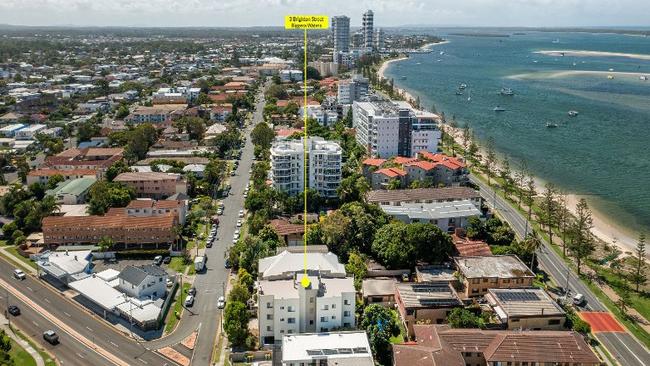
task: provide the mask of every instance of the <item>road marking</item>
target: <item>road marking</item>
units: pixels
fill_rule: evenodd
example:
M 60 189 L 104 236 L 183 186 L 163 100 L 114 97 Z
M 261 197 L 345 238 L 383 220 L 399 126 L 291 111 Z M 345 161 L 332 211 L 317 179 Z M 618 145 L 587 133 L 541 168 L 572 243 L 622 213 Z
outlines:
M 31 287 L 27 286 L 26 287 L 27 289 L 33 292 L 33 289 Z
M 138 360 L 145 364 L 148 364 L 148 362 L 144 360 L 139 358 Z
M 94 331 L 89 327 L 87 325 L 86 328 L 87 329 L 92 332 Z
M 119 348 L 119 346 L 115 343 L 111 341 L 110 340 L 110 344 L 117 348 Z
M 31 322 L 37 327 L 39 326 L 38 323 L 37 323 L 34 321 Z
M 70 317 L 72 316 L 68 313 L 64 311 L 63 313 L 67 316 Z
M 51 303 L 49 299 L 48 298 L 44 298 L 44 301 L 48 303 Z
M 77 356 L 83 359 L 85 359 L 85 357 L 83 357 L 80 353 L 76 353 Z

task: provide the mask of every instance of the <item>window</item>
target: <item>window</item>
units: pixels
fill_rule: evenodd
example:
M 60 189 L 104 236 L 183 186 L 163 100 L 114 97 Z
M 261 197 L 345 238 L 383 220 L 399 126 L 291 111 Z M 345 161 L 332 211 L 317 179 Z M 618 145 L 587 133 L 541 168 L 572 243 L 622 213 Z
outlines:
M 344 305 L 350 305 L 349 300 L 345 299 L 347 300 L 344 300 Z
M 269 302 L 267 302 L 266 305 L 267 309 L 269 309 L 273 307 L 271 303 Z
M 349 317 L 350 315 L 350 311 L 344 311 L 344 317 Z
M 333 315 L 332 317 L 331 315 L 331 319 L 334 320 L 336 319 L 336 316 Z
M 272 330 L 271 326 L 267 326 L 266 329 L 268 332 L 271 332 Z
M 294 312 L 295 310 L 292 306 L 288 306 L 287 311 L 290 312 Z
M 320 322 L 324 323 L 322 322 L 327 322 L 327 318 L 325 317 L 321 317 L 320 320 Z
M 332 304 L 331 308 L 334 309 L 336 308 L 336 304 Z
M 559 325 L 560 323 L 560 319 L 551 319 L 548 321 L 548 325 Z
M 267 314 L 266 319 L 268 320 L 272 320 L 273 318 L 273 314 Z
M 288 324 L 295 324 L 295 318 L 291 317 L 293 318 L 288 318 L 287 321 Z
M 323 308 L 323 310 L 329 310 L 329 305 L 324 305 Z

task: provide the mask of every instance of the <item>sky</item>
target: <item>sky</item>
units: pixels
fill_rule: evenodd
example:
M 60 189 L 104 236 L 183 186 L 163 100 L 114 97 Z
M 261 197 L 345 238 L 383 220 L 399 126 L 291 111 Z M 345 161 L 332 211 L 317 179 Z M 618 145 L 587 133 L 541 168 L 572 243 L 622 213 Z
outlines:
M 284 14 L 309 14 L 346 15 L 350 17 L 352 26 L 360 25 L 362 12 L 371 8 L 375 14 L 375 25 L 381 27 L 412 25 L 441 26 L 529 26 L 533 27 L 582 26 L 650 26 L 650 0 L 0 0 L 0 24 L 28 25 L 91 26 L 197 26 L 220 27 L 245 26 L 282 26 Z

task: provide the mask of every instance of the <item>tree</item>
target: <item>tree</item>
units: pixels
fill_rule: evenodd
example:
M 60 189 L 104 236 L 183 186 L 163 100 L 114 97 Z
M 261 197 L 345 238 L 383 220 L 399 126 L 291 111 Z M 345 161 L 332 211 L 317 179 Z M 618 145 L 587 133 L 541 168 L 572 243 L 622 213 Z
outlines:
M 642 232 L 639 236 L 635 250 L 634 262 L 633 267 L 633 271 L 630 275 L 631 282 L 635 284 L 635 291 L 638 293 L 641 285 L 645 285 L 647 281 L 646 268 L 646 261 L 645 236 Z
M 511 170 L 509 160 L 506 156 L 501 163 L 501 168 L 499 171 L 499 176 L 503 182 L 503 189 L 505 197 L 508 198 L 509 194 L 510 194 L 513 183 Z
M 237 277 L 238 283 L 248 289 L 252 289 L 254 284 L 254 280 L 252 276 L 243 268 L 239 268 Z
M 204 180 L 212 185 L 219 185 L 224 176 L 227 168 L 227 164 L 224 160 L 211 159 L 206 166 L 204 172 Z
M 251 140 L 253 144 L 260 147 L 260 149 L 267 150 L 271 147 L 271 144 L 275 138 L 275 132 L 268 124 L 264 122 L 259 122 L 254 128 L 251 132 Z
M 486 147 L 485 169 L 488 180 L 488 185 L 490 185 L 490 180 L 494 173 L 493 169 L 497 162 L 497 159 L 492 138 L 489 138 Z
M 372 244 L 372 252 L 375 258 L 389 269 L 406 268 L 413 268 L 419 258 L 420 259 L 431 262 L 440 262 L 446 258 L 451 253 L 453 245 L 449 236 L 441 231 L 437 226 L 429 223 L 422 223 L 406 224 L 399 221 L 395 221 L 384 226 L 379 229 Z
M 105 236 L 101 237 L 98 243 L 101 252 L 104 252 L 110 249 L 114 244 L 114 242 L 112 238 L 108 236 Z
M 307 79 L 317 80 L 321 80 L 322 77 L 317 69 L 311 66 L 308 66 L 306 72 L 307 70 L 307 76 L 306 74 Z
M 528 174 L 527 171 L 527 164 L 525 160 L 522 160 L 520 164 L 519 169 L 516 170 L 514 178 L 514 182 L 517 189 L 516 190 L 518 193 L 518 206 L 520 209 L 523 201 L 524 192 L 526 191 L 526 178 Z
M 526 251 L 530 253 L 533 259 L 531 261 L 530 268 L 533 269 L 534 267 L 534 260 L 536 252 L 542 248 L 543 244 L 536 232 L 532 230 L 532 232 L 528 234 L 521 244 Z
M 388 190 L 396 190 L 401 188 L 402 183 L 400 179 L 391 179 L 387 187 Z
M 229 301 L 240 302 L 246 304 L 249 299 L 251 298 L 251 294 L 248 288 L 244 284 L 240 283 L 236 283 L 232 288 L 229 293 Z
M 128 116 L 130 112 L 128 106 L 124 104 L 121 104 L 116 111 L 115 116 L 116 119 L 123 119 Z
M 466 234 L 468 238 L 475 240 L 484 240 L 486 236 L 485 226 L 483 222 L 478 216 L 473 216 L 468 219 L 466 227 Z
M 528 207 L 528 211 L 527 220 L 530 221 L 531 219 L 532 211 L 532 207 L 534 202 L 534 198 L 537 193 L 536 190 L 534 178 L 531 174 L 527 182 L 526 192 L 526 204 Z
M 348 262 L 345 266 L 346 272 L 354 276 L 354 283 L 356 291 L 360 291 L 363 280 L 367 273 L 367 267 L 365 259 L 363 255 L 355 251 L 349 254 Z
M 15 365 L 14 359 L 12 357 L 9 352 L 12 350 L 11 338 L 6 334 L 5 330 L 0 330 L 0 364 L 3 366 L 11 366 Z
M 545 185 L 545 189 L 541 203 L 540 202 L 541 214 L 540 221 L 542 225 L 546 226 L 550 244 L 553 245 L 553 230 L 557 225 L 557 219 L 558 213 L 557 204 L 555 200 L 556 195 L 557 191 L 555 187 L 552 183 L 548 183 Z
M 60 174 L 55 174 L 49 178 L 47 182 L 47 188 L 50 189 L 54 189 L 57 185 L 65 180 L 65 178 Z
M 484 323 L 482 319 L 469 310 L 462 308 L 454 308 L 447 317 L 447 321 L 452 328 L 480 328 L 484 327 Z
M 363 201 L 366 194 L 371 188 L 366 178 L 359 173 L 355 173 L 343 179 L 342 178 L 340 186 L 337 189 L 338 196 L 341 203 L 344 203 L 358 201 Z
M 224 312 L 224 323 L 223 327 L 231 344 L 234 345 L 239 346 L 243 345 L 248 335 L 248 322 L 250 317 L 245 304 L 241 302 L 228 300 Z
M 77 133 L 78 142 L 89 141 L 91 137 L 94 137 L 99 135 L 101 129 L 99 125 L 94 118 L 93 118 L 81 123 L 78 128 Z
M 124 207 L 128 205 L 130 201 L 136 197 L 134 190 L 121 184 L 101 181 L 94 184 L 90 189 L 88 203 L 89 205 L 88 210 L 91 215 L 101 215 L 107 212 L 110 207 Z
M 581 275 L 581 265 L 584 260 L 594 252 L 595 246 L 592 232 L 591 231 L 593 224 L 592 215 L 585 199 L 583 198 L 578 203 L 576 207 L 576 217 L 569 230 L 570 241 L 568 247 L 571 252 L 572 256 L 576 259 L 577 263 L 578 274 Z
M 400 334 L 399 326 L 393 314 L 389 309 L 377 304 L 373 304 L 365 307 L 360 323 L 362 328 L 368 333 L 370 346 L 375 358 L 381 365 L 390 365 L 392 353 L 391 348 L 390 338 Z
M 621 289 L 620 293 L 619 294 L 619 298 L 616 302 L 616 304 L 623 315 L 623 316 L 627 317 L 627 313 L 628 309 L 632 306 L 632 301 L 629 288 L 626 283 L 624 284 Z
M 131 172 L 131 169 L 129 165 L 123 160 L 119 160 L 107 168 L 105 175 L 107 181 L 112 182 L 114 178 L 121 174 L 122 173 L 127 172 Z

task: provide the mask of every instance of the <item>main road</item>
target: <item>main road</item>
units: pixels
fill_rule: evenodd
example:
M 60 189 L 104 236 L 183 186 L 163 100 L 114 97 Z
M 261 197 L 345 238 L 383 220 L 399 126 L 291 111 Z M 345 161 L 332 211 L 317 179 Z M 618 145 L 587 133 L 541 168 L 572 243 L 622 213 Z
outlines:
M 546 271 L 560 285 L 571 290 L 573 294 L 582 293 L 587 301 L 587 310 L 608 312 L 607 308 L 579 278 L 568 266 L 560 256 L 551 248 L 549 243 L 543 240 L 544 245 L 537 253 L 539 263 Z M 609 352 L 622 366 L 643 366 L 650 365 L 650 353 L 640 342 L 629 333 L 611 332 L 598 332 L 596 336 Z M 479 187 L 481 194 L 487 203 L 495 209 L 510 225 L 520 238 L 525 237 L 526 229 L 529 233 L 531 229 L 524 216 L 489 186 L 475 177 L 471 176 L 471 181 Z
M 230 178 L 231 191 L 229 195 L 223 200 L 224 208 L 220 221 L 215 241 L 212 248 L 206 248 L 205 252 L 208 258 L 206 272 L 195 276 L 194 286 L 197 290 L 196 300 L 192 308 L 186 309 L 182 319 L 175 331 L 166 337 L 145 343 L 148 348 L 155 349 L 176 344 L 180 342 L 195 330 L 199 330 L 192 364 L 198 366 L 209 366 L 217 331 L 221 317 L 221 311 L 217 307 L 217 300 L 223 293 L 228 278 L 229 270 L 225 269 L 225 256 L 232 243 L 239 212 L 244 207 L 244 199 L 243 195 L 246 185 L 250 179 L 250 170 L 253 164 L 254 148 L 249 136 L 252 129 L 256 124 L 263 121 L 263 111 L 265 103 L 264 96 L 265 87 L 261 87 L 256 100 L 255 110 L 253 114 L 252 123 L 243 130 L 245 140 L 239 165 L 235 175 Z

